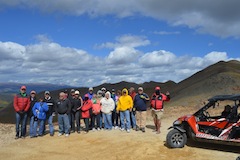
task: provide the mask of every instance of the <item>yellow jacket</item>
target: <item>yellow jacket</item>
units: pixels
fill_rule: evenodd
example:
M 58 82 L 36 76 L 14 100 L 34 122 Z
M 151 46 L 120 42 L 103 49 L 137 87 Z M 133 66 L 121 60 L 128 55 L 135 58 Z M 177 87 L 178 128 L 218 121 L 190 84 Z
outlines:
M 133 108 L 133 101 L 130 95 L 128 95 L 128 91 L 125 87 L 122 91 L 122 95 L 119 99 L 118 101 L 117 108 L 116 110 L 119 111 L 125 111 L 129 109 Z M 123 95 L 123 92 L 126 91 L 126 95 Z

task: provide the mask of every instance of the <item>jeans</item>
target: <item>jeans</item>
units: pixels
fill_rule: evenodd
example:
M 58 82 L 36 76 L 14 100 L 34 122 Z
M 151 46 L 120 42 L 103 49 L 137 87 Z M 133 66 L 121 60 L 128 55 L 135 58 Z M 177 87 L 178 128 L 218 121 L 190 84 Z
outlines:
M 119 114 L 115 111 L 113 111 L 112 114 L 112 125 L 115 126 L 119 126 Z
M 75 131 L 76 131 L 75 128 L 76 130 L 75 126 L 75 122 L 76 120 L 77 130 L 78 131 L 80 131 L 80 113 L 79 111 L 76 112 L 72 112 L 71 114 L 73 115 L 71 116 L 72 120 L 71 123 L 72 121 L 72 130 Z
M 129 110 L 125 110 L 127 111 L 120 111 L 121 128 L 123 129 L 125 129 L 129 130 L 130 128 L 130 114 Z M 126 125 L 125 127 L 125 122 L 124 121 L 126 118 Z
M 26 136 L 26 132 L 27 118 L 27 113 L 23 113 L 23 114 L 16 113 L 16 136 L 20 137 L 24 137 Z M 20 123 L 21 125 L 21 130 L 20 127 Z
M 37 131 L 39 125 L 38 135 L 41 136 L 43 135 L 44 128 L 45 124 L 45 120 L 40 120 L 40 119 L 36 121 L 34 121 L 33 136 L 37 136 Z
M 34 133 L 33 134 L 34 130 L 34 116 L 31 116 L 30 118 L 29 131 L 29 136 L 32 137 Z
M 60 133 L 64 134 L 62 133 L 69 134 L 70 126 L 71 128 L 69 121 L 69 116 L 66 114 L 58 114 L 58 119 L 59 129 L 59 133 Z
M 71 124 L 72 120 L 71 116 L 72 118 L 71 114 L 72 113 L 68 114 L 69 124 L 70 126 L 69 131 L 72 130 L 72 122 Z
M 84 118 L 85 127 L 85 131 L 88 132 L 89 130 L 89 118 Z
M 132 112 L 130 112 L 131 124 L 134 129 L 136 126 L 136 121 L 135 114 L 132 110 Z
M 100 128 L 100 120 L 101 116 L 100 113 L 96 115 L 94 113 L 92 116 L 92 128 Z M 96 126 L 96 124 L 97 124 L 97 125 Z
M 112 113 L 107 114 L 103 113 L 104 125 L 104 129 L 112 129 Z
M 102 112 L 100 112 L 100 128 L 104 127 L 103 126 L 103 119 Z
M 53 135 L 54 133 L 54 128 L 53 121 L 53 117 L 51 114 L 48 119 L 48 122 L 50 135 Z

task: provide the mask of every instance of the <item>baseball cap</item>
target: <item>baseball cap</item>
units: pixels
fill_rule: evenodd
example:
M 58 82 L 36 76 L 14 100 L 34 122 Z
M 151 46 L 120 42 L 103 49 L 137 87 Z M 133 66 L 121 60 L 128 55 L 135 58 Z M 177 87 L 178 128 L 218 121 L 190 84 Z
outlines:
M 112 92 L 115 92 L 115 89 L 112 89 Z
M 75 92 L 75 89 L 71 89 L 70 93 L 71 91 L 71 93 Z
M 34 90 L 29 93 L 31 94 L 36 94 L 36 90 L 35 92 Z
M 76 89 L 75 94 L 79 95 L 81 93 L 77 90 Z
M 49 91 L 45 91 L 44 95 L 45 94 L 51 95 L 50 94 L 50 92 Z
M 26 90 L 26 86 L 21 86 L 21 90 Z
M 156 90 L 160 90 L 160 87 L 158 86 L 154 89 Z
M 89 91 L 93 91 L 93 88 L 91 87 L 90 86 Z
M 143 89 L 144 88 L 140 87 L 137 89 L 143 91 Z
M 89 98 L 88 94 L 85 94 L 84 97 L 88 97 Z
M 105 89 L 104 87 L 100 90 L 105 91 L 106 91 L 106 87 Z

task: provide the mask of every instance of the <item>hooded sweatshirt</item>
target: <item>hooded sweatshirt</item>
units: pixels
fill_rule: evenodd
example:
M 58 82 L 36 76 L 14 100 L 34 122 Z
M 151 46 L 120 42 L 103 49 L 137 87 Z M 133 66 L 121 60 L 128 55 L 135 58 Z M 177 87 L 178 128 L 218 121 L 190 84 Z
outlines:
M 103 113 L 107 114 L 111 113 L 114 109 L 115 107 L 115 103 L 113 99 L 111 97 L 111 93 L 110 92 L 106 92 L 105 95 L 105 97 L 101 99 L 101 101 L 100 102 L 102 107 L 101 110 Z M 107 100 L 106 96 L 109 95 L 109 97 Z
M 129 109 L 133 108 L 133 102 L 132 97 L 128 95 L 128 91 L 125 87 L 122 91 L 122 96 L 119 98 L 117 107 L 117 111 L 125 111 Z M 126 95 L 123 94 L 123 92 L 126 92 Z

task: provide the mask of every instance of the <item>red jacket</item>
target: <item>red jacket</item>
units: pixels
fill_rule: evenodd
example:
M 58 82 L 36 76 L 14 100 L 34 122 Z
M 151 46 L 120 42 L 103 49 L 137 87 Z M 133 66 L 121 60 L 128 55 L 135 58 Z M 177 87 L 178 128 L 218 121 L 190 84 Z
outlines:
M 163 109 L 163 102 L 165 101 L 169 101 L 170 100 L 170 96 L 167 96 L 161 93 L 160 95 L 156 95 L 155 92 L 152 96 L 151 101 L 151 107 L 154 109 L 158 110 Z
M 90 118 L 90 109 L 92 109 L 92 105 L 93 105 L 91 100 L 90 99 L 88 100 L 83 102 L 83 105 L 81 109 L 82 111 L 82 118 Z
M 30 98 L 27 96 L 23 96 L 20 94 L 18 94 L 14 96 L 14 104 L 13 102 L 14 108 L 16 112 L 23 111 L 27 112 L 29 110 L 30 106 Z

